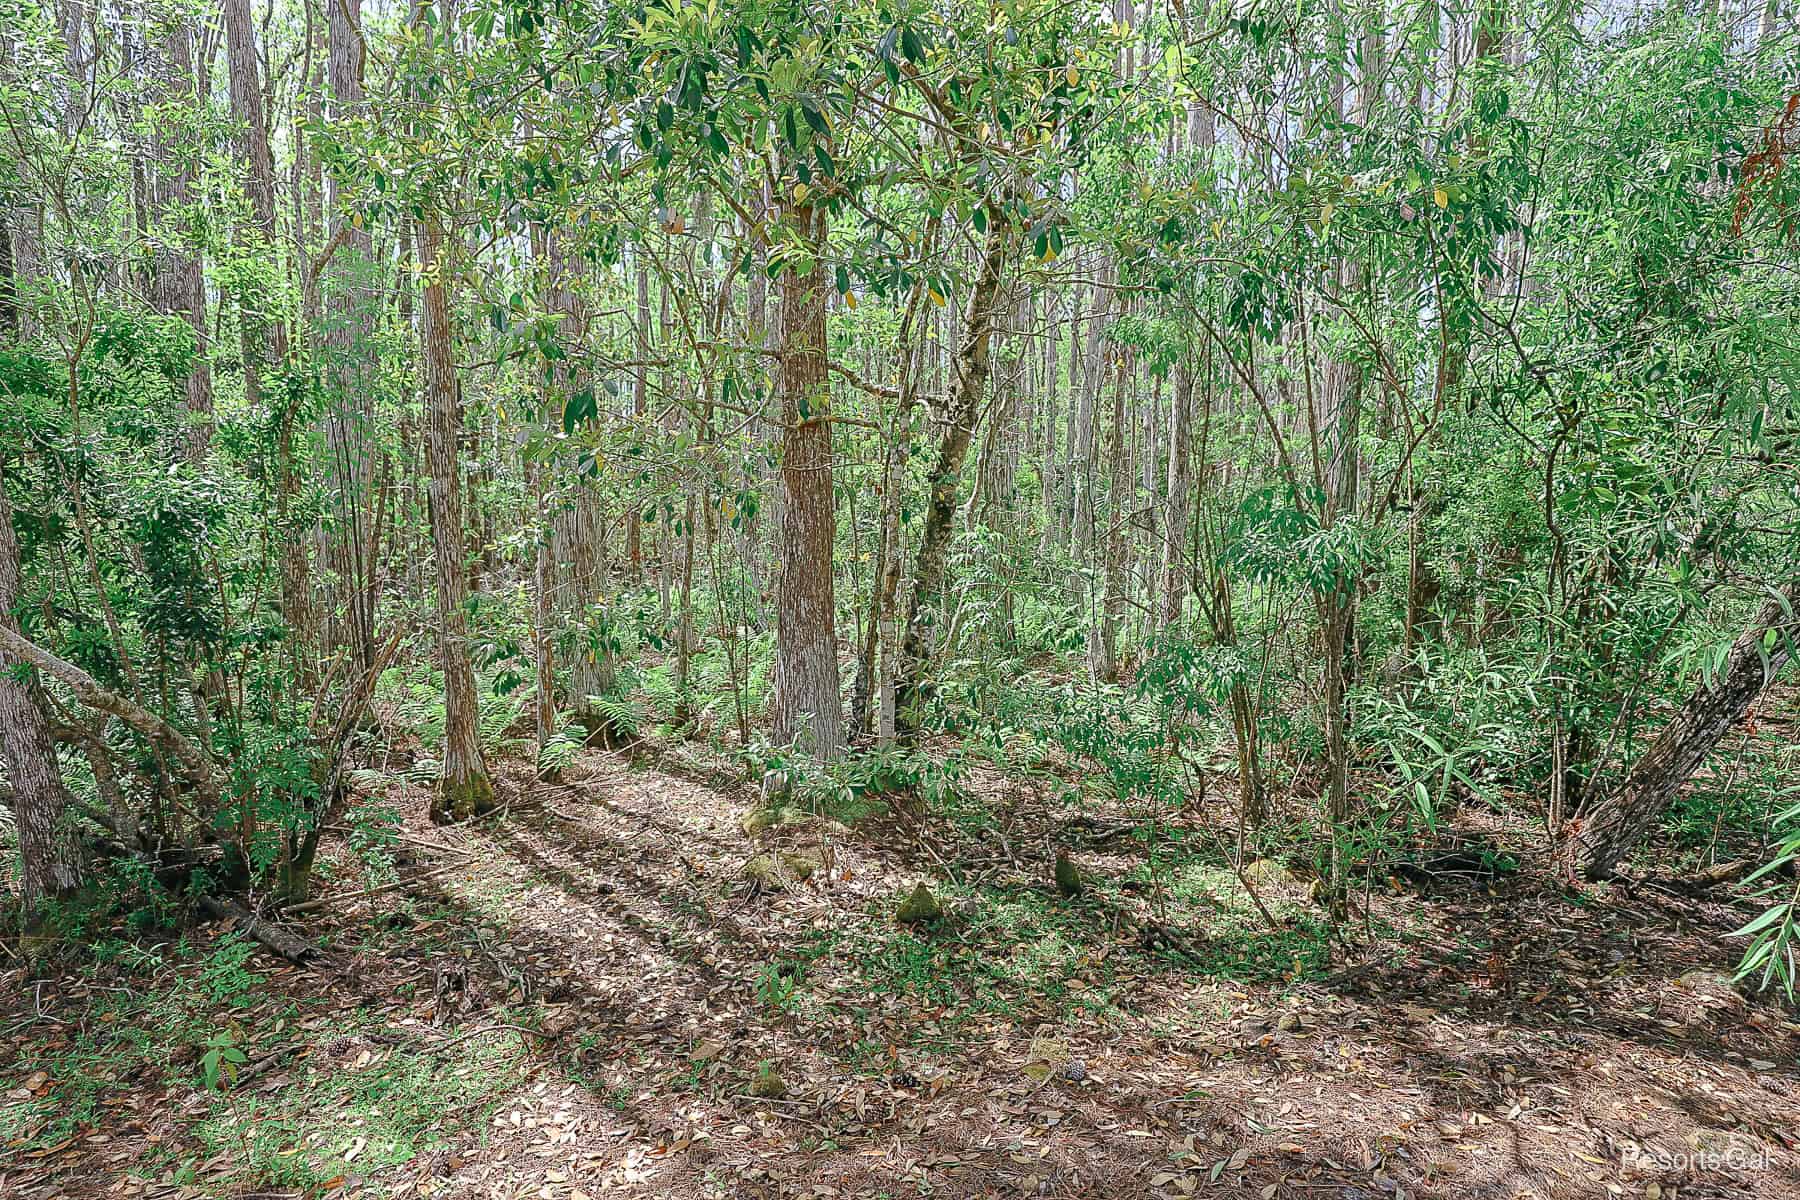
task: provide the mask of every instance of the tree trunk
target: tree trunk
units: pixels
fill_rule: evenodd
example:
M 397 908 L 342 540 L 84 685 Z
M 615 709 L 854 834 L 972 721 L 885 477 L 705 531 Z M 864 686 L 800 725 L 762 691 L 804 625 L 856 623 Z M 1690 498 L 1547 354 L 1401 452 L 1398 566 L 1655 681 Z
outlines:
M 252 13 L 248 0 L 223 0 L 229 88 L 233 112 L 240 125 L 239 150 L 248 167 L 245 184 L 262 253 L 275 254 L 278 243 L 273 162 Z M 304 695 L 312 673 L 308 647 L 312 645 L 307 549 L 301 532 L 293 527 L 292 512 L 299 487 L 294 461 L 294 393 L 283 385 L 276 400 L 276 534 L 280 542 L 280 609 L 295 650 L 294 667 L 296 687 Z M 263 402 L 263 367 L 284 364 L 288 353 L 288 324 L 281 316 L 262 313 L 240 307 L 246 403 L 254 410 Z
M 1184 351 L 1177 363 L 1172 394 L 1163 557 L 1158 627 L 1165 631 L 1177 624 L 1182 612 L 1185 579 L 1187 574 L 1183 560 L 1192 475 L 1191 433 L 1193 374 L 1190 355 Z
M 1046 331 L 1043 339 L 1039 401 L 1043 425 L 1039 499 L 1042 518 L 1039 546 L 1040 557 L 1048 559 L 1056 547 L 1061 521 L 1059 499 L 1060 495 L 1057 447 L 1058 389 L 1058 349 L 1060 338 L 1056 328 L 1058 306 L 1048 296 L 1045 301 Z
M 777 745 L 800 744 L 821 762 L 837 757 L 843 744 L 834 597 L 833 548 L 836 533 L 830 395 L 827 366 L 826 271 L 820 252 L 824 236 L 823 214 L 806 204 L 784 204 L 783 220 L 798 230 L 809 254 L 785 267 L 780 282 L 778 389 L 783 423 L 781 465 L 783 485 L 781 577 L 779 587 L 773 733 Z
M 0 340 L 11 341 L 19 339 L 22 334 L 22 318 L 16 281 L 17 276 L 13 246 L 13 230 L 15 210 L 0 209 Z
M 1327 776 L 1326 816 L 1331 827 L 1330 880 L 1335 894 L 1345 886 L 1347 865 L 1345 851 L 1350 806 L 1348 784 L 1348 722 L 1346 660 L 1349 624 L 1354 607 L 1341 588 L 1319 594 L 1317 604 L 1321 633 L 1323 668 L 1323 694 L 1321 700 Z
M 1788 662 L 1793 639 L 1800 636 L 1800 623 L 1793 614 L 1800 605 L 1800 578 L 1790 582 L 1779 597 L 1771 596 L 1763 602 L 1750 628 L 1736 639 L 1717 678 L 1702 682 L 1637 761 L 1618 788 L 1591 800 L 1566 827 L 1562 850 L 1567 866 L 1588 879 L 1606 878 L 1649 834 L 1683 785 L 1730 729 L 1734 727 Z
M 157 206 L 165 245 L 156 268 L 155 300 L 160 312 L 184 317 L 195 337 L 195 360 L 183 383 L 189 422 L 183 441 L 185 458 L 194 465 L 206 461 L 213 429 L 213 393 L 208 354 L 208 328 L 199 225 L 194 212 L 197 165 L 202 153 L 192 130 L 178 129 L 173 138 L 159 138 L 163 165 L 174 169 L 160 187 Z M 168 77 L 165 81 L 167 102 L 175 112 L 195 113 L 200 89 L 196 77 L 192 23 L 179 19 L 172 27 L 166 44 Z
M 909 733 L 917 729 L 919 708 L 936 645 L 936 622 L 939 618 L 962 469 L 972 437 L 989 374 L 995 310 L 1013 231 L 994 204 L 987 211 L 987 231 L 977 276 L 966 306 L 961 340 L 953 367 L 953 387 L 945 411 L 946 425 L 928 484 L 928 500 L 915 562 L 907 625 L 900 651 L 896 689 L 896 705 L 901 726 Z
M 882 745 L 892 741 L 894 735 L 893 708 L 896 657 L 898 649 L 896 609 L 903 564 L 901 517 L 919 376 L 923 367 L 923 340 L 917 337 L 926 286 L 921 282 L 914 284 L 900 326 L 897 358 L 898 396 L 883 461 L 879 540 L 868 622 L 853 688 L 852 725 L 855 736 L 866 735 L 873 717 L 881 727 Z M 926 254 L 935 249 L 939 223 L 935 216 L 928 221 L 923 243 Z
M 641 423 L 647 412 L 648 360 L 651 350 L 651 312 L 649 294 L 649 273 L 641 244 L 635 251 L 636 263 L 635 297 L 636 305 L 635 350 L 638 364 L 633 377 L 633 415 Z M 640 508 L 633 506 L 626 516 L 626 552 L 630 580 L 633 587 L 641 587 L 643 582 L 642 519 Z
M 439 649 L 445 680 L 445 740 L 440 787 L 430 810 L 434 822 L 460 821 L 493 809 L 495 798 L 478 738 L 476 693 L 466 634 L 463 503 L 457 447 L 464 420 L 453 358 L 453 336 L 446 278 L 445 236 L 437 215 L 428 213 L 420 221 L 422 271 L 425 281 L 421 307 L 427 422 L 428 495 L 436 564 Z
M 1109 262 L 1101 264 L 1102 281 L 1096 284 L 1093 310 L 1088 314 L 1085 338 L 1080 356 L 1082 371 L 1079 397 L 1072 406 L 1074 417 L 1074 436 L 1071 442 L 1071 469 L 1073 500 L 1071 519 L 1075 561 L 1084 567 L 1091 553 L 1095 534 L 1094 498 L 1096 410 L 1105 367 L 1103 335 L 1111 304 L 1111 292 L 1101 286 L 1109 273 Z
M 1100 617 L 1090 641 L 1090 664 L 1094 677 L 1104 682 L 1116 682 L 1119 675 L 1118 645 L 1120 624 L 1125 604 L 1126 542 L 1134 490 L 1128 470 L 1127 441 L 1130 432 L 1126 399 L 1130 357 L 1128 350 L 1121 347 L 1117 359 L 1113 393 L 1112 419 L 1108 445 L 1108 527 L 1103 551 L 1104 589 Z
M 377 371 L 372 352 L 376 321 L 371 298 L 374 290 L 371 235 L 351 221 L 342 187 L 334 182 L 330 206 L 334 222 L 324 336 L 329 405 L 325 422 L 327 449 L 333 475 L 331 498 L 332 527 L 323 541 L 334 577 L 327 623 L 333 647 L 350 649 L 356 663 L 366 669 L 374 655 L 375 624 L 370 583 L 374 554 L 370 505 L 375 474 L 375 460 L 369 426 Z M 328 117 L 335 122 L 355 118 L 364 108 L 361 0 L 328 0 L 328 74 L 331 102 Z
M 599 499 L 592 481 L 583 480 L 563 512 L 561 541 L 567 549 L 557 557 L 568 563 L 570 596 L 564 609 L 576 635 L 570 666 L 570 705 L 576 717 L 591 734 L 606 728 L 609 723 L 596 701 L 615 689 L 615 666 L 610 629 L 600 625 L 594 607 L 603 603 L 610 586 L 608 565 L 603 542 L 605 530 Z
M 23 907 L 29 927 L 43 902 L 74 891 L 83 881 L 83 865 L 73 833 L 66 823 L 69 795 L 62 780 L 49 726 L 38 701 L 36 674 L 23 660 L 0 649 L 0 754 L 4 757 L 12 790 L 12 805 L 18 833 Z M 20 631 L 15 616 L 22 601 L 22 560 L 5 489 L 4 462 L 0 460 L 0 628 L 15 635 Z

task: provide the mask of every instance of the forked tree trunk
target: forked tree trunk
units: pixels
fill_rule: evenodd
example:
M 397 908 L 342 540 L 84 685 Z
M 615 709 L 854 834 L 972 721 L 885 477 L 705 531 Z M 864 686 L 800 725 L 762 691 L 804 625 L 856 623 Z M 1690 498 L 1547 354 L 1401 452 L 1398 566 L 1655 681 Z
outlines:
M 1785 666 L 1800 628 L 1794 612 L 1800 608 L 1800 579 L 1794 579 L 1779 595 L 1766 598 L 1750 627 L 1734 641 L 1723 668 L 1712 681 L 1703 681 L 1633 766 L 1619 787 L 1594 799 L 1566 827 L 1562 850 L 1567 867 L 1589 879 L 1608 878 L 1656 825 L 1682 786 Z
M 944 413 L 946 421 L 935 464 L 928 480 L 928 498 L 914 570 L 907 624 L 901 648 L 895 690 L 900 725 L 907 734 L 916 730 L 919 708 L 937 641 L 936 625 L 943 599 L 949 548 L 962 472 L 990 372 L 995 310 L 1013 232 L 995 204 L 988 205 L 987 231 L 977 276 L 965 310 L 960 343 L 953 366 L 952 392 Z
M 784 204 L 783 220 L 798 230 L 809 252 L 803 266 L 791 262 L 782 272 L 780 287 L 778 387 L 783 425 L 781 469 L 783 483 L 781 576 L 779 587 L 773 732 L 777 745 L 800 744 L 821 762 L 835 758 L 844 746 L 837 655 L 833 568 L 835 529 L 830 391 L 827 366 L 826 269 L 818 253 L 822 248 L 824 225 L 822 212 L 804 204 Z
M 434 822 L 460 821 L 492 809 L 496 801 L 479 742 L 475 683 L 467 643 L 465 597 L 463 498 L 458 459 L 458 443 L 463 421 L 453 355 L 453 338 L 446 277 L 445 237 L 438 216 L 428 213 L 420 222 L 422 270 L 425 282 L 421 307 L 427 422 L 428 497 L 435 554 L 439 650 L 445 679 L 445 740 L 440 787 L 430 810 Z
M 11 786 L 21 865 L 21 892 L 27 923 L 32 924 L 44 901 L 75 891 L 83 881 L 82 861 L 72 832 L 65 822 L 70 797 L 61 777 L 49 726 L 39 705 L 35 672 L 26 666 L 21 679 L 20 660 L 0 649 L 0 754 L 4 757 Z M 21 601 L 21 555 L 5 490 L 4 462 L 0 462 L 0 628 L 16 634 L 19 628 L 14 615 Z
M 884 454 L 879 537 L 869 614 L 852 690 L 852 736 L 863 737 L 882 710 L 883 700 L 891 702 L 894 672 L 892 659 L 897 650 L 895 609 L 902 566 L 901 519 L 906 464 L 911 440 L 911 426 L 917 398 L 916 380 L 921 358 L 919 347 L 910 340 L 916 328 L 924 287 L 923 283 L 914 286 L 901 322 L 898 361 L 898 397 Z M 926 233 L 927 248 L 935 243 L 936 221 L 931 222 Z M 892 720 L 885 725 L 886 741 L 893 738 Z

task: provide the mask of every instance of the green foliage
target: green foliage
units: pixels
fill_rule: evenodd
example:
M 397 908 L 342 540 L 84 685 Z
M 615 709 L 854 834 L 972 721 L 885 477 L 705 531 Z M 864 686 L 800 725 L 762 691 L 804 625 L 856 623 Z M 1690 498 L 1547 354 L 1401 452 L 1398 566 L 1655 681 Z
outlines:
M 1795 953 L 1800 945 L 1800 882 L 1790 884 L 1780 878 L 1780 872 L 1795 873 L 1795 866 L 1800 863 L 1800 803 L 1778 813 L 1770 824 L 1780 837 L 1774 857 L 1750 876 L 1746 882 L 1766 881 L 1759 895 L 1777 901 L 1729 936 L 1748 940 L 1736 974 L 1738 980 L 1754 979 L 1759 991 L 1776 982 L 1792 1002 L 1800 972 Z M 1791 796 L 1796 789 L 1788 788 L 1786 793 Z
M 758 1002 L 778 1013 L 791 1013 L 795 1006 L 798 995 L 804 984 L 804 969 L 803 964 L 781 961 L 766 964 L 758 979 L 756 991 Z
M 575 765 L 587 737 L 586 731 L 578 723 L 568 723 L 549 738 L 538 750 L 536 766 L 539 772 L 549 778 L 555 778 Z
M 234 934 L 229 934 L 221 938 L 211 953 L 200 965 L 196 975 L 196 982 L 203 993 L 216 1004 L 237 1005 L 248 1001 L 262 976 L 248 968 L 256 949 L 254 942 Z
M 392 882 L 398 878 L 395 862 L 395 850 L 400 840 L 401 814 L 396 807 L 379 799 L 366 799 L 350 805 L 346 815 L 350 830 L 346 839 L 348 847 L 361 863 L 372 884 L 379 885 Z
M 238 1070 L 249 1060 L 229 1031 L 220 1031 L 207 1039 L 199 1063 L 203 1085 L 210 1090 L 218 1090 L 221 1085 L 235 1082 Z

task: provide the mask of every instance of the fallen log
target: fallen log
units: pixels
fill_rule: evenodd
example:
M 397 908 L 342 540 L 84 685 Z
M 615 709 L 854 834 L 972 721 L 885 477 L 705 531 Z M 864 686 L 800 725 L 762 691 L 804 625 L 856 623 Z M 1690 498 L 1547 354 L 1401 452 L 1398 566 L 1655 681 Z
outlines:
M 1678 895 L 1699 896 L 1719 887 L 1734 883 L 1748 875 L 1754 866 L 1749 860 L 1731 860 L 1685 875 L 1629 875 L 1622 871 L 1616 871 L 1615 876 L 1633 888 L 1650 888 Z
M 217 919 L 234 921 L 244 934 L 290 962 L 300 965 L 324 954 L 319 948 L 295 934 L 235 903 L 204 895 L 199 901 L 200 906 Z

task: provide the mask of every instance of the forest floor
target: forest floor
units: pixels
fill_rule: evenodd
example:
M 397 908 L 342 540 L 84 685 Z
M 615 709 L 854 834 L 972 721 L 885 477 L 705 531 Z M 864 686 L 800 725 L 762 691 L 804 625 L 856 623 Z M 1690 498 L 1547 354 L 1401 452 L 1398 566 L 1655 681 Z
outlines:
M 1436 880 L 1425 896 L 1392 885 L 1369 897 L 1353 948 L 1333 944 L 1300 879 L 1268 863 L 1252 873 L 1273 929 L 1235 876 L 1179 822 L 1163 831 L 1165 890 L 1145 883 L 1144 845 L 1031 789 L 977 777 L 984 816 L 918 822 L 896 813 L 848 829 L 815 819 L 746 834 L 756 794 L 593 751 L 557 785 L 508 776 L 509 812 L 462 828 L 431 828 L 417 787 L 389 790 L 403 818 L 398 882 L 370 896 L 358 861 L 340 848 L 301 927 L 323 950 L 305 965 L 286 965 L 217 923 L 173 942 L 116 937 L 100 962 L 59 973 L 0 958 L 0 1197 L 546 1197 L 1259 1196 L 1331 1197 L 1800 1196 L 1800 1026 L 1771 997 L 1744 998 L 1727 982 L 1745 907 L 1638 888 L 1571 893 L 1535 874 Z M 918 933 L 895 924 L 895 903 L 920 879 L 935 886 L 947 919 Z M 1089 886 L 1067 901 L 1049 883 L 1051 846 L 1068 845 Z M 219 1065 L 227 1086 L 204 1087 L 209 1065 Z

